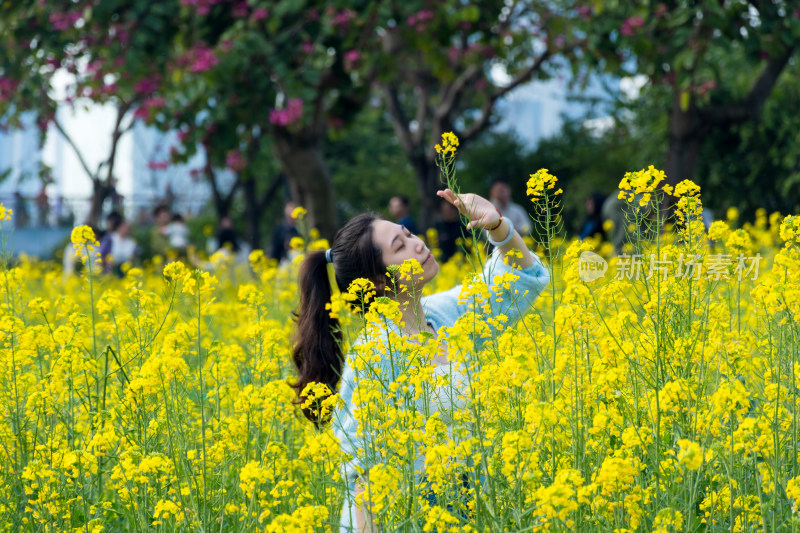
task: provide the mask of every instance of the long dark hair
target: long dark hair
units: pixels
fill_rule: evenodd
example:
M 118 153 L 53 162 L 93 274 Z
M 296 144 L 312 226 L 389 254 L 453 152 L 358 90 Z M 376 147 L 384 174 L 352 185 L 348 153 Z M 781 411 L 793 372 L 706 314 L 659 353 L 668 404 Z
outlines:
M 298 379 L 292 386 L 296 391 L 298 405 L 305 401 L 302 392 L 309 383 L 324 383 L 335 393 L 344 365 L 344 356 L 341 349 L 342 334 L 338 320 L 331 318 L 324 306 L 331 301 L 331 288 L 327 272 L 327 262 L 324 251 L 308 253 L 300 268 L 298 285 L 300 296 L 295 343 L 292 355 L 298 374 Z M 373 244 L 373 222 L 380 217 L 372 213 L 365 213 L 352 218 L 337 232 L 331 249 L 336 282 L 341 291 L 345 291 L 356 278 L 366 278 L 377 284 L 382 280 L 386 272 L 380 249 Z M 327 421 L 319 419 L 319 405 L 313 405 L 303 410 L 305 417 L 319 425 Z

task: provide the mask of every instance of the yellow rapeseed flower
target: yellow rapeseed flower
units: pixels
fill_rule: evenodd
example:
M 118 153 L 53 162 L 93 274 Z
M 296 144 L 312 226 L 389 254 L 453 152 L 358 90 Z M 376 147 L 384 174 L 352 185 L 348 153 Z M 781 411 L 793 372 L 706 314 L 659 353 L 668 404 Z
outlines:
M 459 146 L 459 140 L 455 134 L 451 132 L 446 132 L 442 134 L 442 138 L 441 145 L 436 143 L 435 149 L 438 154 L 448 155 L 454 157 Z
M 299 206 L 295 208 L 294 209 L 291 214 L 291 218 L 292 218 L 296 220 L 302 220 L 305 216 L 307 214 L 307 210 L 303 207 Z
M 541 168 L 535 174 L 531 174 L 527 184 L 527 190 L 526 194 L 531 197 L 531 201 L 535 203 L 549 194 L 556 195 L 562 194 L 563 190 L 561 188 L 554 190 L 557 182 L 557 178 L 549 173 L 548 169 Z

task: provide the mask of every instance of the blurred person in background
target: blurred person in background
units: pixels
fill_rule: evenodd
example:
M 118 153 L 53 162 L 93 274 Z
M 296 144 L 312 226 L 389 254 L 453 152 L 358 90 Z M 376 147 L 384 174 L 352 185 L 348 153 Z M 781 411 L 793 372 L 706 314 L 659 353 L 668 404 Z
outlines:
M 36 203 L 38 218 L 38 227 L 48 227 L 50 224 L 50 202 L 46 190 L 46 183 L 43 183 L 35 199 Z
M 441 253 L 440 260 L 443 264 L 458 251 L 458 246 L 457 242 L 459 238 L 464 239 L 463 231 L 463 226 L 460 220 L 458 209 L 447 200 L 441 200 L 440 207 L 440 220 L 434 224 L 434 228 L 438 235 L 438 243 Z
M 100 242 L 100 255 L 103 262 L 104 271 L 108 273 L 110 272 L 122 277 L 123 273 L 121 267 L 124 263 L 132 263 L 137 255 L 137 245 L 135 240 L 130 237 L 131 225 L 119 212 L 113 211 L 106 217 L 106 232 Z
M 510 185 L 506 180 L 500 178 L 494 180 L 490 186 L 489 199 L 493 205 L 497 208 L 502 216 L 510 219 L 519 233 L 524 236 L 530 234 L 531 230 L 531 221 L 528 212 L 521 206 L 513 202 L 512 197 L 512 191 Z
M 579 235 L 580 240 L 599 234 L 604 241 L 606 239 L 605 232 L 603 228 L 603 219 L 601 214 L 601 210 L 606 198 L 604 194 L 597 192 L 588 195 L 585 201 L 586 217 Z
M 394 218 L 397 223 L 405 227 L 413 234 L 418 234 L 416 223 L 410 213 L 410 203 L 408 197 L 401 195 L 397 195 L 390 198 L 389 209 L 390 215 Z
M 230 216 L 222 216 L 219 222 L 219 227 L 216 238 L 218 249 L 225 249 L 236 255 L 240 249 L 239 239 L 234 228 L 233 221 Z
M 187 248 L 189 244 L 189 229 L 185 224 L 183 216 L 176 212 L 172 217 L 170 223 L 165 227 L 164 234 L 166 235 L 170 249 L 175 250 L 180 256 L 185 256 Z
M 151 230 L 150 239 L 151 252 L 155 255 L 166 257 L 170 247 L 169 238 L 167 234 L 167 228 L 171 221 L 172 217 L 171 211 L 166 205 L 160 204 L 153 210 L 154 224 Z
M 13 210 L 14 214 L 14 222 L 16 228 L 23 228 L 28 226 L 30 222 L 30 216 L 28 212 L 26 200 L 19 191 L 14 191 L 14 206 Z

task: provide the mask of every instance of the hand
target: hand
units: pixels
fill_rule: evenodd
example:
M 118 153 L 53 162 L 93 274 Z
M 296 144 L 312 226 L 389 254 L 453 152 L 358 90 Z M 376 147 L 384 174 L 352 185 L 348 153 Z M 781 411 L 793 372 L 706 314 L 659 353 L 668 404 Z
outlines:
M 470 219 L 466 229 L 478 228 L 482 229 L 496 226 L 501 217 L 500 213 L 490 201 L 478 195 L 469 193 L 456 195 L 451 189 L 436 192 L 438 196 L 445 199 L 458 208 L 461 213 Z

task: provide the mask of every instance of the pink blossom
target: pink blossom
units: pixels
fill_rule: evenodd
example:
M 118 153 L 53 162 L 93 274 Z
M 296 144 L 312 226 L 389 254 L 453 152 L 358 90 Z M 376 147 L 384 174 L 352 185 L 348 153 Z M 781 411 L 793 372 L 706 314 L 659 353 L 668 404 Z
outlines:
M 235 18 L 244 18 L 248 16 L 249 12 L 249 7 L 246 1 L 239 1 L 234 4 L 232 8 L 232 16 Z
M 197 15 L 207 15 L 210 11 L 212 6 L 228 0 L 181 0 L 181 5 L 185 7 L 194 7 Z
M 13 94 L 16 91 L 18 83 L 13 80 L 9 78 L 4 77 L 0 77 L 0 101 L 9 100 Z
M 193 57 L 190 69 L 193 73 L 200 73 L 209 70 L 218 64 L 219 61 L 212 49 L 201 46 L 192 50 Z
M 303 110 L 303 101 L 300 99 L 290 99 L 284 109 L 274 109 L 269 112 L 269 122 L 274 125 L 281 126 L 288 126 L 295 123 L 302 118 Z
M 418 31 L 422 31 L 427 25 L 426 23 L 434 18 L 434 14 L 433 11 L 425 9 L 418 12 L 409 16 L 406 21 L 408 26 L 411 26 Z
M 256 21 L 262 20 L 267 18 L 269 14 L 268 10 L 264 8 L 256 8 L 251 15 L 251 20 Z
M 238 172 L 242 171 L 245 168 L 246 164 L 243 157 L 239 151 L 235 150 L 229 150 L 226 154 L 226 165 L 232 170 Z
M 101 94 L 108 95 L 112 95 L 116 93 L 118 88 L 117 84 L 116 83 L 106 84 L 104 83 L 101 88 L 100 90 Z
M 152 160 L 148 162 L 148 168 L 151 170 L 167 170 L 169 166 L 169 162 L 167 161 L 152 161 Z
M 313 51 L 314 47 L 314 43 L 309 41 L 302 43 L 301 48 L 304 53 L 309 54 Z
M 39 116 L 36 121 L 37 126 L 40 131 L 43 132 L 47 131 L 49 123 L 53 120 L 54 116 L 53 114 L 45 114 Z
M 130 40 L 130 36 L 128 32 L 124 29 L 123 28 L 119 28 L 116 35 L 116 40 L 120 42 L 125 44 L 129 42 Z
M 339 27 L 346 28 L 349 24 L 350 20 L 356 17 L 355 11 L 349 9 L 345 9 L 333 15 L 333 24 Z
M 146 100 L 143 104 L 151 108 L 160 108 L 166 106 L 166 100 L 162 97 L 154 97 Z
M 139 119 L 146 120 L 150 117 L 152 111 L 156 110 L 165 106 L 167 101 L 162 97 L 153 97 L 145 100 L 134 112 L 134 117 Z
M 144 78 L 136 83 L 134 87 L 134 91 L 139 94 L 148 94 L 153 92 L 157 90 L 161 81 L 159 75 L 155 75 Z
M 627 36 L 631 36 L 635 34 L 635 29 L 640 27 L 644 25 L 644 19 L 638 16 L 630 17 L 624 21 L 620 29 L 620 34 Z
M 99 60 L 97 61 L 93 61 L 88 64 L 86 69 L 88 73 L 92 74 L 97 73 L 100 69 L 102 65 L 102 64 Z
M 57 31 L 64 31 L 74 26 L 75 24 L 81 17 L 80 13 L 69 12 L 63 13 L 55 12 L 50 14 L 49 19 L 50 22 Z
M 715 80 L 707 80 L 698 86 L 697 91 L 698 95 L 702 95 L 716 88 L 717 84 Z
M 448 56 L 451 62 L 455 63 L 459 58 L 460 57 L 462 52 L 461 49 L 455 46 L 450 46 L 448 49 Z
M 344 53 L 343 61 L 345 69 L 349 70 L 353 69 L 361 54 L 356 50 L 350 50 Z

